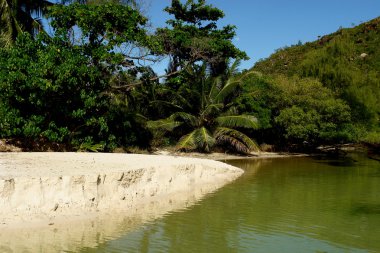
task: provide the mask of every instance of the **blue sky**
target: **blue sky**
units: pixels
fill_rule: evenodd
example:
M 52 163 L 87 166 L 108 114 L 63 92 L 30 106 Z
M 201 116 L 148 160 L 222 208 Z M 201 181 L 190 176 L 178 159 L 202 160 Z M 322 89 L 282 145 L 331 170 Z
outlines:
M 258 59 L 268 57 L 277 49 L 284 46 L 295 44 L 299 41 L 306 42 L 316 40 L 319 35 L 324 35 L 337 31 L 340 26 L 345 27 L 349 27 L 374 18 L 380 15 L 380 0 L 278 0 L 209 0 L 208 2 L 224 11 L 226 16 L 219 24 L 221 25 L 232 24 L 237 26 L 237 35 L 234 41 L 235 45 L 246 52 L 251 59 L 243 63 L 241 68 L 251 68 Z M 169 0 L 150 0 L 150 5 L 147 9 L 145 14 L 151 19 L 154 27 L 163 27 L 169 16 L 162 10 L 172 2 Z M 163 67 L 158 67 L 158 72 L 161 72 Z

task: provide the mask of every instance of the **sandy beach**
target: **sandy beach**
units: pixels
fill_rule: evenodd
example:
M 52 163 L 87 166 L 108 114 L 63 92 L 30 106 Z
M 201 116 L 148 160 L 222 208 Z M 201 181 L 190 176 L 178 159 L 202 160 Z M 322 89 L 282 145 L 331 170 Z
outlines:
M 0 229 L 7 229 L 24 228 L 28 226 L 45 226 L 83 217 L 97 216 L 102 212 L 107 213 L 119 211 L 130 214 L 137 213 L 142 216 L 145 211 L 151 214 L 153 209 L 156 213 L 182 207 L 173 203 L 180 202 L 185 205 L 190 200 L 196 200 L 234 180 L 242 174 L 242 170 L 220 162 L 204 159 L 150 155 L 75 153 L 0 153 Z

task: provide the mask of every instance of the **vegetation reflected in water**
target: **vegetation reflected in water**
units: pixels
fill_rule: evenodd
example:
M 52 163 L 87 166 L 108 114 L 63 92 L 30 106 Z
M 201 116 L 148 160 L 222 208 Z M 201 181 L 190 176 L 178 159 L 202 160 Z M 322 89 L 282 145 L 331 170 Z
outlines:
M 356 156 L 341 161 L 307 158 L 297 158 L 255 161 L 250 159 L 229 162 L 247 171 L 243 177 L 194 206 L 186 210 L 169 214 L 151 224 L 147 224 L 119 239 L 107 242 L 94 249 L 85 248 L 81 252 L 330 252 L 380 252 L 380 186 L 380 163 Z

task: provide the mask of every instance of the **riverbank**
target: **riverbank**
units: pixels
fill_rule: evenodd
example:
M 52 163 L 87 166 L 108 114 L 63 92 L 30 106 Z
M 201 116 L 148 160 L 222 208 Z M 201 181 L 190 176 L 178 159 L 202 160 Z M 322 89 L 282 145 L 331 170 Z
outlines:
M 210 153 L 187 152 L 180 152 L 168 150 L 159 150 L 152 153 L 158 155 L 165 155 L 179 157 L 189 157 L 194 158 L 209 159 L 219 161 L 231 160 L 246 159 L 264 159 L 281 158 L 298 157 L 302 157 L 309 156 L 308 154 L 298 153 L 287 153 L 265 152 L 253 152 L 249 155 L 243 155 L 224 153 L 220 153 L 216 152 Z
M 241 169 L 216 161 L 195 158 L 149 155 L 82 153 L 0 153 L 0 229 L 15 229 L 27 226 L 49 226 L 63 224 L 72 219 L 81 219 L 85 217 L 97 216 L 101 213 L 109 214 L 115 212 L 122 212 L 126 215 L 131 216 L 135 214 L 152 216 L 156 213 L 161 213 L 184 207 L 192 201 L 196 201 L 237 178 L 243 173 Z

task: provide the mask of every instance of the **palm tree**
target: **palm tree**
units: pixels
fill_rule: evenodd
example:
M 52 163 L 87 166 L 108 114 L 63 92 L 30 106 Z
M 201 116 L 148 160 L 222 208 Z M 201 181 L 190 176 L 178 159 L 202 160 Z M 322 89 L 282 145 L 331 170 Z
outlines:
M 167 118 L 148 122 L 148 127 L 154 133 L 161 134 L 167 132 L 173 132 L 174 130 L 185 129 L 185 134 L 179 140 L 176 148 L 179 150 L 196 150 L 204 152 L 210 152 L 215 145 L 223 146 L 227 145 L 242 153 L 248 153 L 253 150 L 259 150 L 257 145 L 251 138 L 235 128 L 257 129 L 259 125 L 256 118 L 251 115 L 239 115 L 234 107 L 229 103 L 234 93 L 240 85 L 243 79 L 248 73 L 240 77 L 232 76 L 227 79 L 220 77 L 214 78 L 207 74 L 207 68 L 205 64 L 196 71 L 191 75 L 198 78 L 201 76 L 201 83 L 193 85 L 195 96 L 199 98 L 198 103 L 194 106 L 193 110 L 175 112 Z M 233 68 L 237 68 L 238 62 L 235 62 L 229 72 L 234 74 Z
M 41 18 L 46 11 L 48 6 L 52 5 L 52 3 L 46 0 L 0 0 L 0 35 L 1 41 L 3 45 L 8 45 L 12 44 L 20 33 L 25 32 L 35 35 L 37 32 L 42 30 Z

